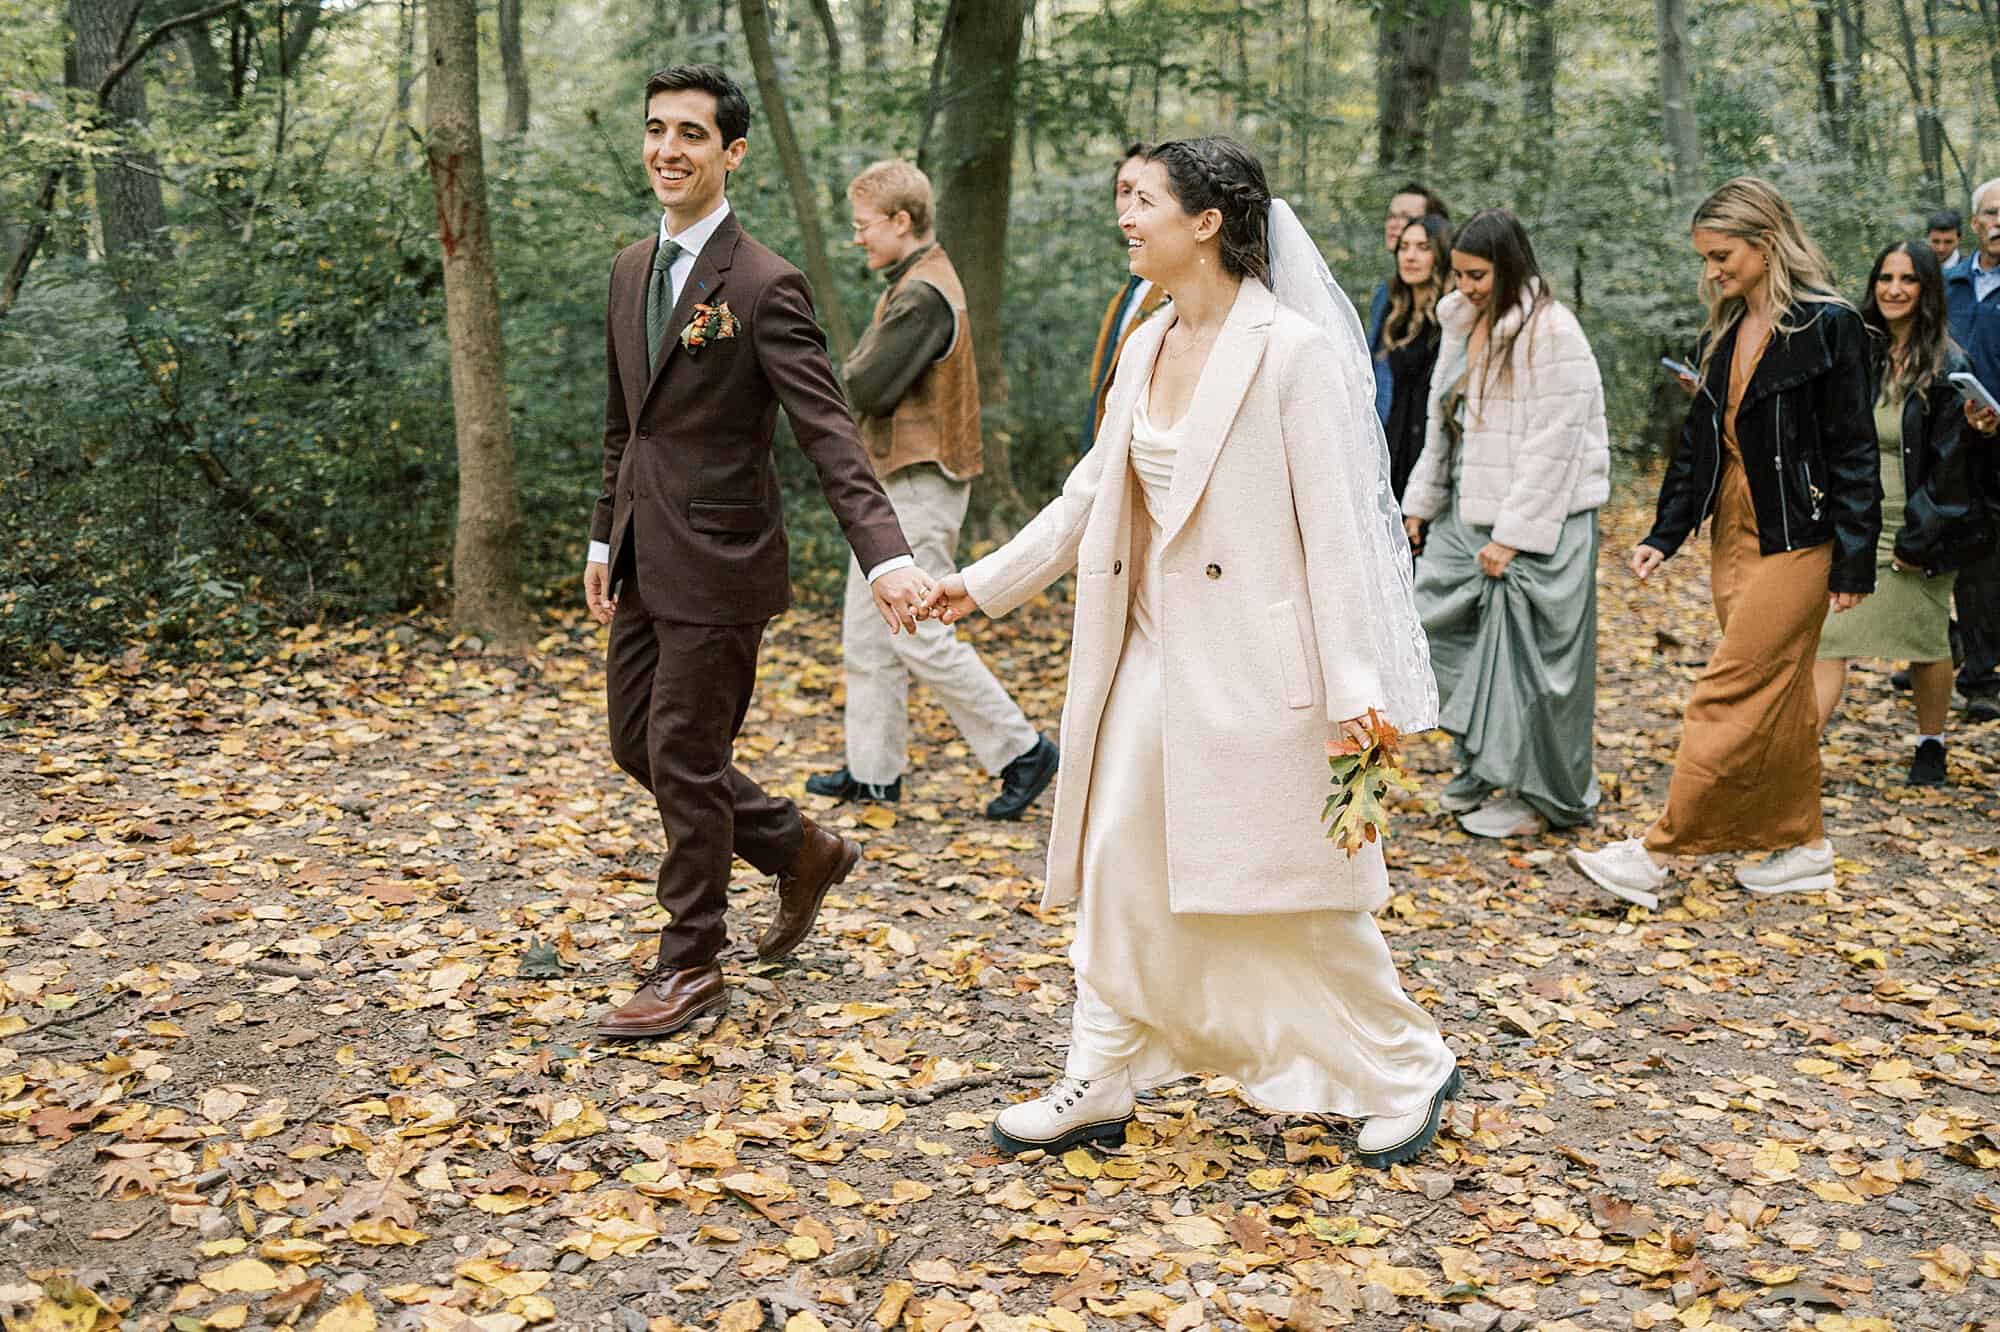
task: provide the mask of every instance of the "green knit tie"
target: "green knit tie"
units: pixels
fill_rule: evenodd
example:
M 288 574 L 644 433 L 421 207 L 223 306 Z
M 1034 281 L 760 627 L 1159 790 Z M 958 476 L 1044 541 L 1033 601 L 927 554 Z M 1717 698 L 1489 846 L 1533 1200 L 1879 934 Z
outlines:
M 684 252 L 683 247 L 671 240 L 663 239 L 657 250 L 653 264 L 647 294 L 646 319 L 650 364 L 655 366 L 659 364 L 666 332 L 675 304 L 669 270 L 674 261 Z

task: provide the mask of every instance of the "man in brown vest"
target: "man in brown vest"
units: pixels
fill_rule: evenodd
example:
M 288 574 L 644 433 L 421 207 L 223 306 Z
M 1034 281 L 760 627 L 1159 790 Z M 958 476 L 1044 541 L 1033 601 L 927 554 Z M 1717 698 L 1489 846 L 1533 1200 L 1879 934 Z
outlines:
M 866 332 L 843 366 L 849 394 L 872 463 L 922 570 L 939 575 L 952 571 L 972 480 L 983 469 L 978 384 L 962 286 L 948 257 L 932 238 L 933 192 L 928 178 L 909 162 L 890 160 L 867 167 L 849 186 L 855 244 L 889 281 Z M 1001 779 L 1001 790 L 985 810 L 992 819 L 1017 819 L 1050 782 L 1057 768 L 1057 747 L 1039 734 L 970 646 L 937 620 L 922 621 L 914 634 L 891 635 L 874 612 L 862 568 L 850 560 L 843 631 L 846 678 L 846 766 L 808 779 L 808 791 L 838 798 L 894 802 L 900 795 L 908 742 L 907 688 L 912 674 L 939 697 L 981 764 Z

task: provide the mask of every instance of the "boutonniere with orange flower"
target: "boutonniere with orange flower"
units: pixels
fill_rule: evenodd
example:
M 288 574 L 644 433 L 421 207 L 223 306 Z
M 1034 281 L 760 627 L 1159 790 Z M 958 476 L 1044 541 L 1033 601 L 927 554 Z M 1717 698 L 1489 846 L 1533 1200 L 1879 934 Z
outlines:
M 691 354 L 712 342 L 735 338 L 740 324 L 724 300 L 716 305 L 701 303 L 695 305 L 689 322 L 680 333 L 680 342 Z
M 1340 844 L 1351 858 L 1365 845 L 1387 835 L 1388 814 L 1384 800 L 1390 788 L 1415 792 L 1417 784 L 1401 765 L 1401 732 L 1371 707 L 1361 727 L 1364 736 L 1358 740 L 1345 734 L 1327 744 L 1333 785 L 1322 812 L 1328 838 Z

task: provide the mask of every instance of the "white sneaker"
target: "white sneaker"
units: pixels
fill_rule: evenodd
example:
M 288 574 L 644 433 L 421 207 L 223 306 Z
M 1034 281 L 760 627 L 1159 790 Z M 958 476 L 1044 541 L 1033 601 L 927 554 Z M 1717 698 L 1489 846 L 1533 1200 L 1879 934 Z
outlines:
M 1659 908 L 1659 890 L 1665 886 L 1669 877 L 1667 871 L 1653 862 L 1641 839 L 1634 838 L 1612 843 L 1597 851 L 1572 850 L 1569 857 L 1576 868 L 1601 888 L 1624 901 L 1652 910 Z
M 1488 800 L 1478 808 L 1459 817 L 1459 824 L 1466 832 L 1486 838 L 1502 838 L 1537 835 L 1547 830 L 1547 820 L 1520 798 L 1511 795 Z
M 1463 1087 L 1461 1075 L 1456 1067 L 1425 1106 L 1403 1115 L 1369 1117 L 1357 1137 L 1356 1147 L 1360 1164 L 1366 1168 L 1381 1169 L 1410 1160 L 1421 1153 L 1435 1138 L 1444 1107 Z
M 1084 1142 L 1123 1144 L 1126 1124 L 1133 1118 L 1135 1102 L 1128 1070 L 1122 1070 L 1093 1080 L 1065 1077 L 1038 1098 L 1009 1106 L 997 1116 L 989 1131 L 993 1142 L 1005 1153 L 1014 1154 L 1035 1150 L 1057 1153 Z
M 1738 884 L 1753 893 L 1763 895 L 1831 891 L 1835 886 L 1834 855 L 1830 840 L 1822 839 L 1818 846 L 1798 846 L 1777 853 L 1762 862 L 1739 866 L 1734 876 Z

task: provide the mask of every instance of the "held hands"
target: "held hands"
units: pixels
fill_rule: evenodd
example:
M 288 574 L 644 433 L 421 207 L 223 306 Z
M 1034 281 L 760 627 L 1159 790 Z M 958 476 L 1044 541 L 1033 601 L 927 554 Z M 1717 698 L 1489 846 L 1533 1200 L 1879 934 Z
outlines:
M 899 632 L 915 633 L 918 620 L 926 618 L 925 607 L 935 588 L 930 577 L 915 567 L 907 567 L 882 575 L 871 586 L 871 592 L 876 606 L 892 634 Z
M 1967 422 L 1981 435 L 1990 438 L 2000 431 L 2000 414 L 1969 398 L 1965 403 L 1965 414 Z
M 1404 527 L 1413 555 L 1421 555 L 1424 546 L 1428 523 L 1423 519 L 1405 516 Z
M 1841 613 L 1858 607 L 1868 594 L 1864 593 L 1852 593 L 1834 592 L 1829 595 L 1829 605 L 1834 613 Z
M 954 572 L 936 583 L 920 612 L 927 618 L 934 617 L 950 626 L 979 608 L 968 592 L 962 575 Z
M 593 619 L 600 625 L 608 625 L 612 620 L 616 605 L 616 599 L 610 595 L 608 565 L 601 562 L 590 562 L 585 566 L 584 589 L 587 608 Z
M 1476 558 L 1483 573 L 1490 578 L 1498 578 L 1503 575 L 1508 565 L 1517 554 L 1517 550 L 1494 541 L 1490 541 L 1479 550 Z
M 1633 548 L 1630 559 L 1630 567 L 1637 578 L 1643 582 L 1666 561 L 1667 557 L 1656 548 L 1649 545 L 1641 544 Z

